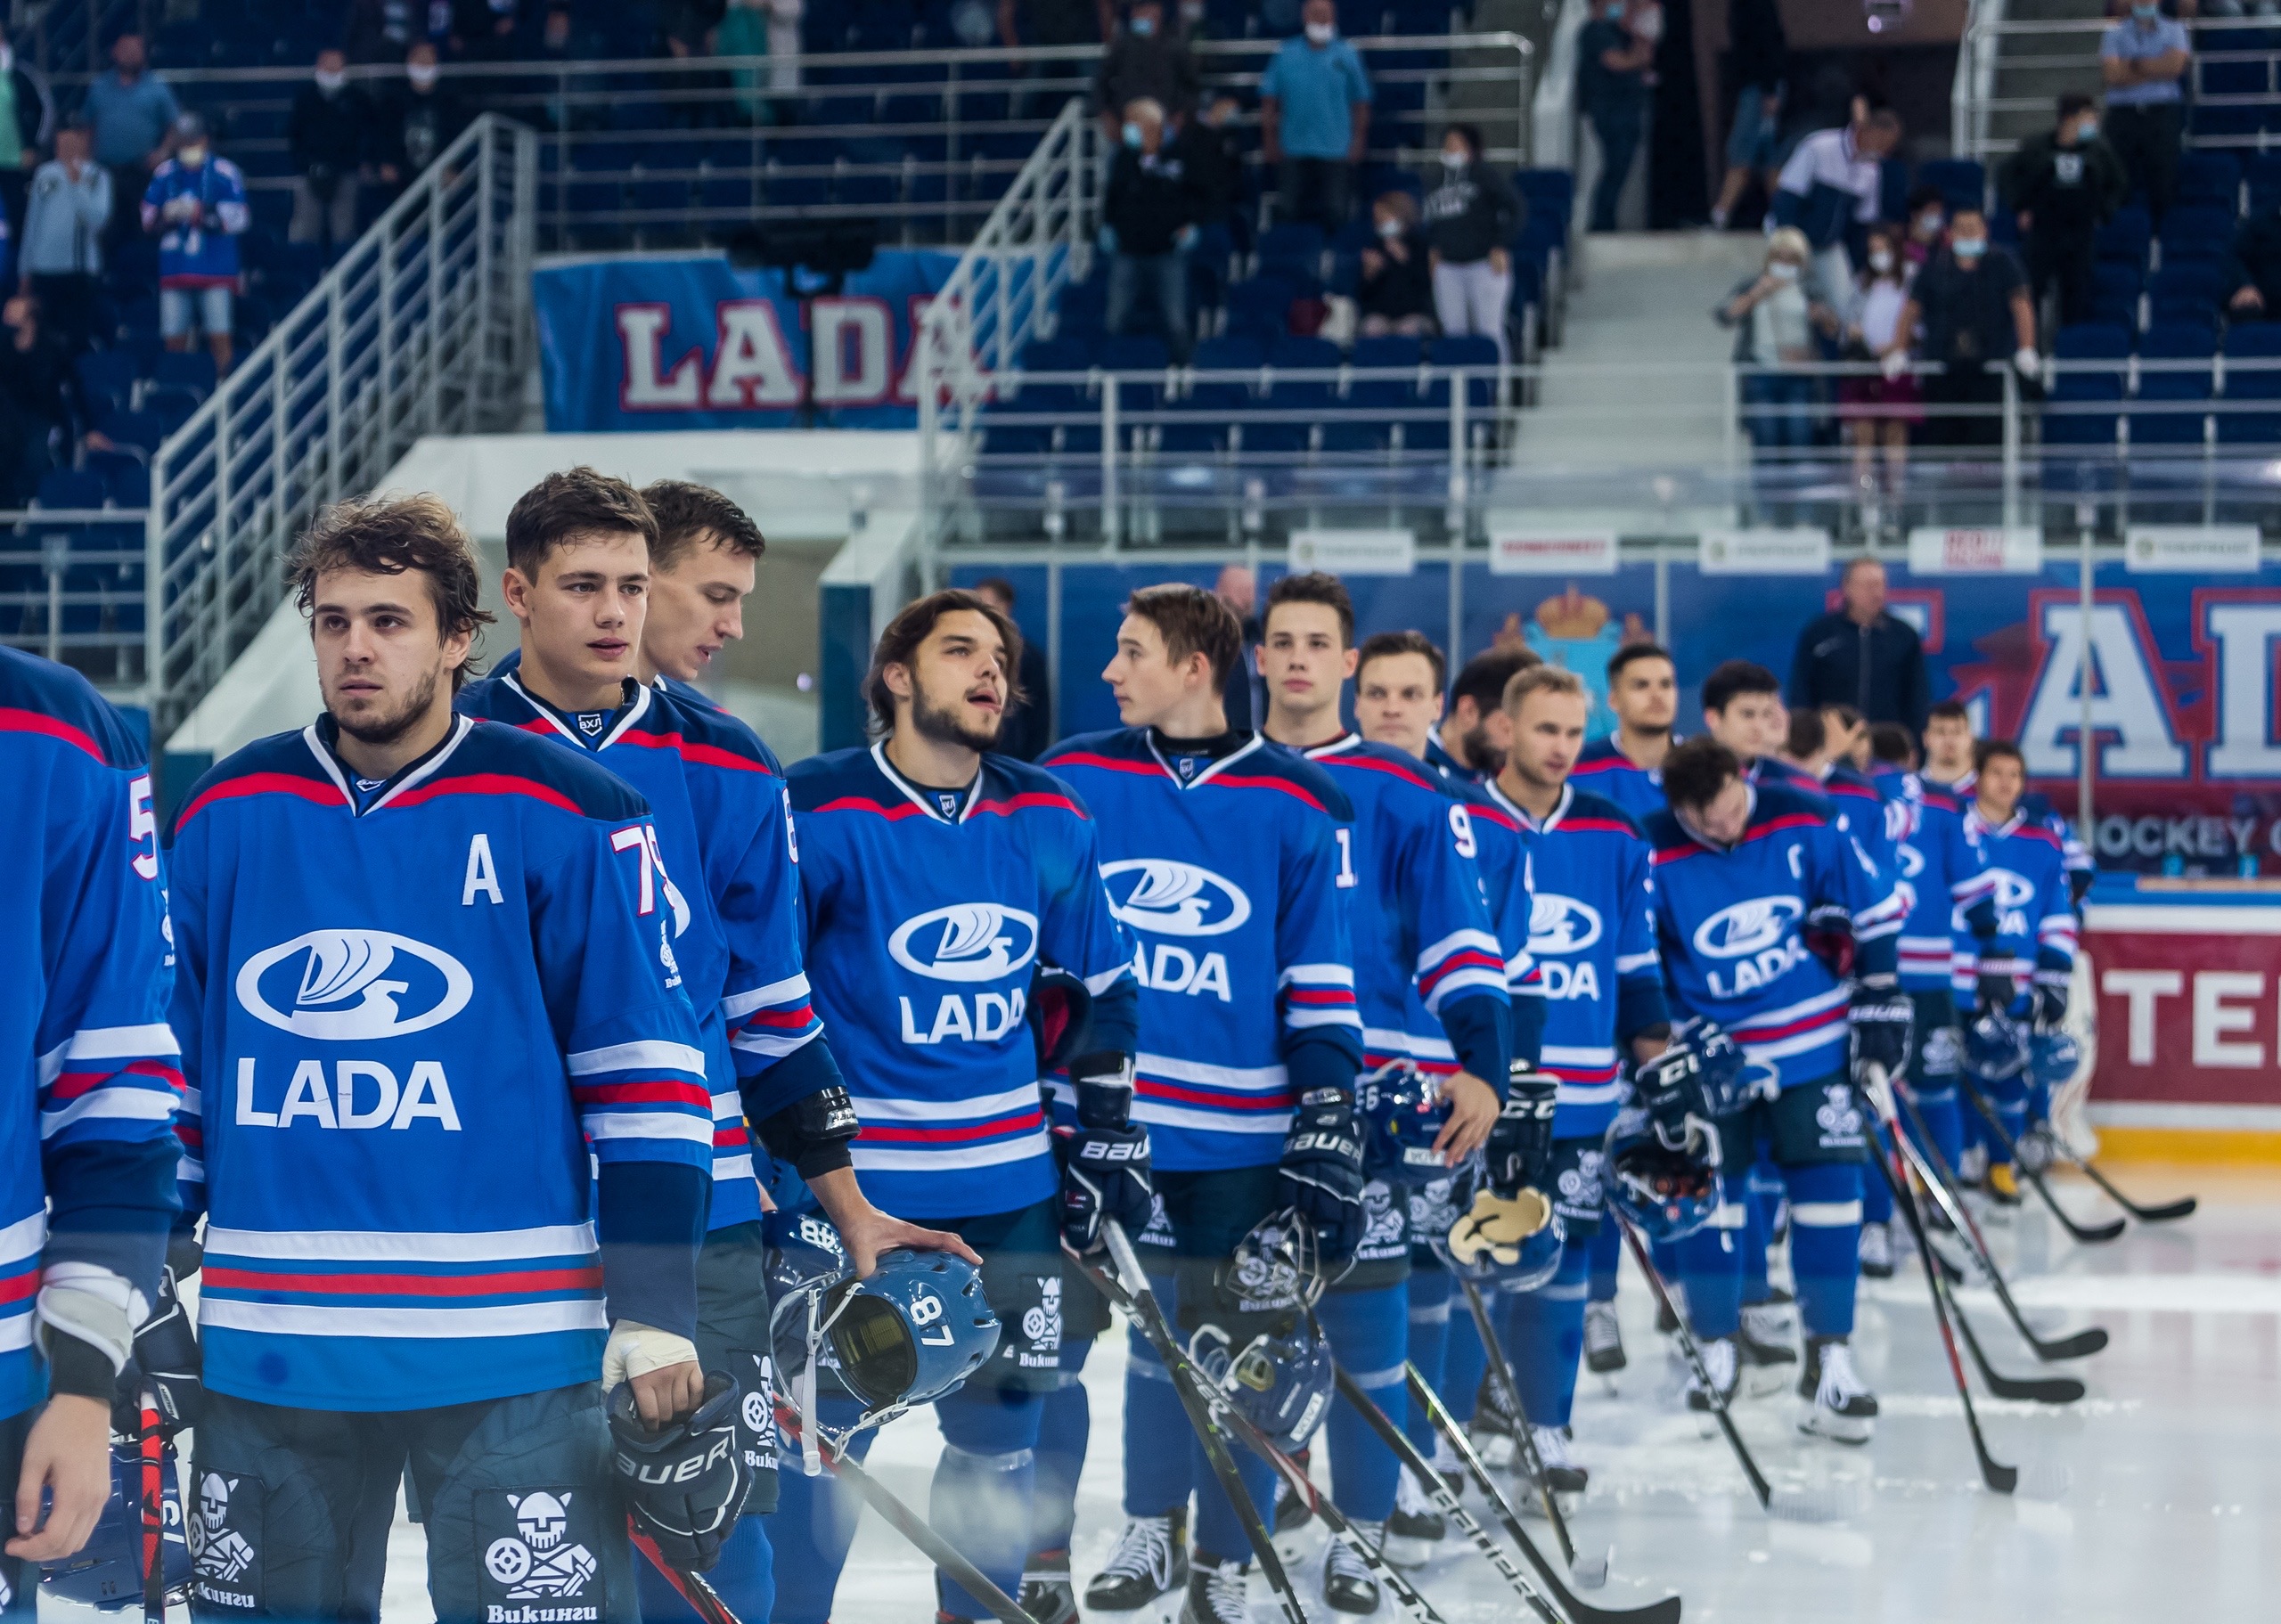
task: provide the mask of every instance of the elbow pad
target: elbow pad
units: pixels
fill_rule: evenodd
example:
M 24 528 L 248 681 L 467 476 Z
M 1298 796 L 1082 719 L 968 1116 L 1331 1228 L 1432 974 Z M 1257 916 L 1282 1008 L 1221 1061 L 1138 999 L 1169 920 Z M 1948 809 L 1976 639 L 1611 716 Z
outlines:
M 793 1167 L 804 1181 L 853 1164 L 848 1147 L 860 1132 L 860 1123 L 845 1087 L 835 1084 L 809 1095 L 779 1111 L 757 1126 L 760 1138 L 773 1157 Z

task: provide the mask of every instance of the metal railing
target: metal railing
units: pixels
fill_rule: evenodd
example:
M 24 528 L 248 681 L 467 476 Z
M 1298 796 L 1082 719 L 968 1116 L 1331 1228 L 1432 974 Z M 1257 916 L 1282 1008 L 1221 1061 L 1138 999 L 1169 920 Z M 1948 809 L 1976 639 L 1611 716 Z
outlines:
M 140 681 L 145 599 L 142 584 L 145 509 L 114 507 L 69 509 L 35 507 L 0 513 L 0 643 L 44 654 L 49 660 L 70 664 L 100 685 L 119 691 Z
M 528 292 L 537 183 L 536 134 L 487 114 L 456 140 L 152 456 L 145 564 L 150 603 L 144 685 L 157 737 L 179 722 L 249 641 L 282 599 L 282 560 L 298 525 L 319 505 L 371 489 L 419 437 L 497 428 L 517 414 L 531 354 Z
M 1999 90 L 2005 75 L 2054 70 L 2076 72 L 2073 87 L 2096 95 L 2104 88 L 2098 53 L 2102 37 L 2115 20 L 2011 20 L 1999 4 L 1978 6 L 1961 42 L 1952 100 L 1951 150 L 1957 157 L 1997 158 L 2014 151 L 2018 137 L 1994 127 L 2008 116 L 2032 120 L 2032 128 L 2048 127 L 2054 106 L 2050 94 L 2004 95 Z M 2183 21 L 2195 43 L 2183 86 L 2188 110 L 2281 110 L 2281 18 L 2205 18 Z M 2281 129 L 2200 130 L 2189 116 L 2185 144 L 2202 149 L 2263 151 L 2281 145 Z M 2262 89 L 2233 88 L 2244 79 L 2262 77 Z M 2225 69 L 2219 88 L 2211 87 L 2212 69 Z

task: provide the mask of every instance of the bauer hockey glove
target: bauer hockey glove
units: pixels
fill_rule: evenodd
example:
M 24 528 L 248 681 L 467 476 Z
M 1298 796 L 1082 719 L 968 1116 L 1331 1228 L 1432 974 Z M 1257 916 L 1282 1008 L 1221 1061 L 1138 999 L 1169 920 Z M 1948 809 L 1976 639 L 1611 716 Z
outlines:
M 1054 1130 L 1060 1170 L 1061 1228 L 1066 1245 L 1082 1254 L 1099 1246 L 1102 1220 L 1114 1218 L 1129 1235 L 1138 1235 L 1150 1223 L 1155 1204 L 1148 1130 L 1129 1120 L 1132 1090 L 1131 1061 L 1122 1055 L 1107 1057 L 1116 1070 L 1088 1069 L 1088 1057 L 1073 1064 L 1073 1081 L 1077 1097 L 1078 1125 Z
M 1880 1065 L 1889 1073 L 1899 1074 L 1908 1058 L 1914 1010 L 1912 1002 L 1890 976 L 1874 976 L 1855 983 L 1849 1012 L 1852 1029 L 1853 1066 L 1858 1076 L 1868 1065 Z
M 667 1564 L 688 1571 L 705 1571 L 717 1563 L 723 1545 L 733 1530 L 753 1482 L 738 1436 L 737 1417 L 744 1399 L 734 1378 L 721 1371 L 707 1373 L 704 1400 L 695 1411 L 653 1432 L 639 1416 L 630 1383 L 611 1389 L 608 1402 L 615 1477 L 637 1534 L 652 1541 Z M 754 1394 L 764 1407 L 767 1395 Z
M 1325 1088 L 1305 1092 L 1295 1111 L 1279 1165 L 1284 1196 L 1313 1229 L 1318 1254 L 1326 1266 L 1345 1266 L 1359 1245 L 1365 1222 L 1361 1197 L 1364 1182 L 1362 1138 L 1352 1096 L 1341 1089 Z

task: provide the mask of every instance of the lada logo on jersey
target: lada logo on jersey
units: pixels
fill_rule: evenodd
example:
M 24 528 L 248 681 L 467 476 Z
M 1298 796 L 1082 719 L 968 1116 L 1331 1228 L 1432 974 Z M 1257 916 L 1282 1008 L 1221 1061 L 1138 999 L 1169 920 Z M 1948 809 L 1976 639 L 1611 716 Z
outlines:
M 1103 864 L 1100 871 L 1108 889 L 1112 911 L 1123 923 L 1155 934 L 1192 937 L 1222 934 L 1238 929 L 1249 918 L 1252 910 L 1247 894 L 1233 883 L 1200 866 L 1167 859 L 1142 858 Z
M 973 983 L 999 980 L 1029 965 L 1036 954 L 1037 922 L 1032 914 L 995 903 L 976 902 L 947 905 L 905 920 L 889 937 L 888 951 L 898 964 L 920 975 L 945 981 Z
M 1896 847 L 1900 872 L 1904 878 L 1913 879 L 1921 875 L 1925 865 L 1922 853 L 1913 845 L 1902 845 Z
M 2024 910 L 2033 899 L 2033 886 L 2025 878 L 2013 871 L 1999 868 L 1991 868 L 1989 871 L 1995 883 L 1995 900 L 1998 909 L 2006 912 Z
M 422 943 L 380 930 L 338 928 L 312 931 L 251 957 L 238 972 L 234 988 L 240 1003 L 258 1020 L 306 1038 L 333 1041 L 369 1041 L 405 1035 L 438 1026 L 460 1012 L 470 1000 L 474 983 L 468 970 L 450 955 Z
M 1695 931 L 1692 943 L 1698 952 L 1717 959 L 1736 959 L 1755 954 L 1783 941 L 1804 911 L 1803 903 L 1793 896 L 1762 896 L 1731 904 L 1706 918 Z
M 1579 952 L 1598 942 L 1604 924 L 1598 910 L 1579 900 L 1540 890 L 1533 899 L 1528 950 L 1533 955 L 1566 955 Z

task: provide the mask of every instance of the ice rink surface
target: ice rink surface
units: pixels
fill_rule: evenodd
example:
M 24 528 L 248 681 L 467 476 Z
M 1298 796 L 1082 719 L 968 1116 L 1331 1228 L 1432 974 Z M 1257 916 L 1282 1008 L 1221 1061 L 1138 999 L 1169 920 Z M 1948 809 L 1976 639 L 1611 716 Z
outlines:
M 1790 1392 L 1749 1399 L 1738 1411 L 1746 1440 L 1778 1484 L 1867 1480 L 1867 1514 L 1822 1527 L 1771 1521 L 1760 1512 L 1728 1449 L 1681 1408 L 1680 1370 L 1654 1331 L 1649 1297 L 1628 1263 L 1619 1302 L 1631 1362 L 1614 1391 L 1587 1375 L 1575 1405 L 1575 1456 L 1593 1477 L 1573 1526 L 1581 1550 L 1615 1547 L 1610 1583 L 1585 1598 L 1606 1607 L 1644 1602 L 1676 1588 L 1699 1624 L 1822 1620 L 1941 1624 L 2265 1620 L 2281 1617 L 2281 1175 L 2225 1170 L 2114 1169 L 2126 1191 L 2143 1203 L 2197 1192 L 2203 1210 L 2179 1224 L 2131 1228 L 2106 1246 L 2078 1246 L 2034 1204 L 1991 1226 L 1991 1240 L 2038 1330 L 2104 1325 L 2113 1342 L 2092 1359 L 2040 1367 L 1983 1290 L 1962 1299 L 1990 1359 L 2008 1375 L 2064 1371 L 2088 1383 L 2084 1401 L 2053 1409 L 1974 1394 L 1993 1453 L 2021 1469 L 2021 1491 L 2007 1499 L 1983 1489 L 1913 1253 L 1891 1282 L 1866 1283 L 1855 1345 L 1884 1407 L 1874 1442 L 1858 1451 L 1799 1436 Z M 1086 1370 L 1095 1419 L 1073 1563 L 1081 1591 L 1120 1529 L 1122 1333 L 1102 1338 Z M 934 1604 L 927 1565 L 875 1516 L 866 1516 L 837 1596 L 835 1624 L 928 1624 Z M 1471 1546 L 1453 1536 L 1418 1582 L 1449 1624 L 1485 1624 L 1523 1617 L 1516 1598 Z M 923 1514 L 940 1434 L 922 1414 L 887 1428 L 871 1458 L 880 1478 Z M 398 1527 L 384 1614 L 390 1624 L 428 1620 L 419 1530 Z M 1320 1601 L 1320 1534 L 1310 1526 L 1289 1541 L 1312 1617 L 1343 1620 Z M 2081 1179 L 2066 1179 L 2057 1191 L 2079 1218 L 2113 1211 Z M 1253 1618 L 1273 1624 L 1273 1604 L 1255 1573 Z M 1177 1604 L 1170 1598 L 1153 1614 L 1098 1616 L 1170 1624 Z M 1400 1619 L 1390 1600 L 1375 1617 Z

